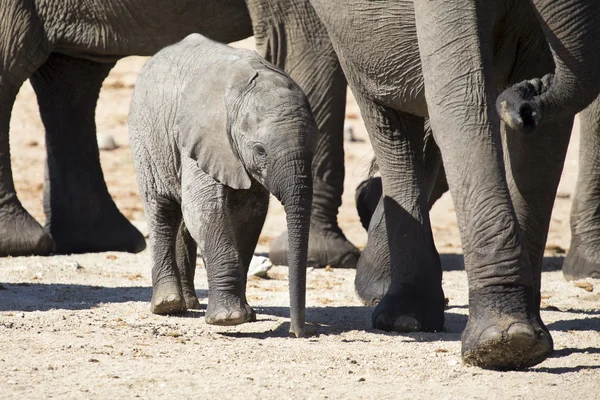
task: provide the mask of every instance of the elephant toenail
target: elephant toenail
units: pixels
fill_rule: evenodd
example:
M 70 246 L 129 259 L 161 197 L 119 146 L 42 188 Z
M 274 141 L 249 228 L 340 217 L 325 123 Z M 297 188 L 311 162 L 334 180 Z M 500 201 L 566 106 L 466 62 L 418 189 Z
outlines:
M 480 341 L 482 342 L 489 341 L 493 341 L 502 339 L 502 332 L 499 327 L 495 326 L 492 326 L 483 331 L 480 336 Z
M 415 315 L 404 315 L 397 318 L 394 323 L 394 331 L 401 332 L 413 332 L 421 330 L 421 325 L 417 319 Z
M 242 319 L 243 315 L 240 311 L 236 311 L 232 312 L 229 319 L 233 320 L 237 320 Z
M 175 302 L 177 297 L 177 295 L 173 294 L 172 294 L 168 296 L 166 300 L 168 301 L 166 302 Z
M 536 335 L 535 331 L 531 325 L 523 323 L 518 322 L 512 324 L 509 328 L 507 332 L 510 337 L 518 337 L 516 336 L 525 337 L 529 337 L 534 338 Z

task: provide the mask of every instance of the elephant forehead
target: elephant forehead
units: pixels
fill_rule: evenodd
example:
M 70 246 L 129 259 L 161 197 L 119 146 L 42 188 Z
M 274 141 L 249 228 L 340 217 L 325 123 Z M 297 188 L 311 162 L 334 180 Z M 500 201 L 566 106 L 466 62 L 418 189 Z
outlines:
M 250 126 L 254 125 L 256 126 L 278 124 L 289 122 L 300 119 L 304 120 L 310 117 L 310 109 L 307 102 L 301 94 L 288 91 L 277 91 L 266 92 L 250 101 L 249 106 L 244 114 L 243 119 L 244 123 Z

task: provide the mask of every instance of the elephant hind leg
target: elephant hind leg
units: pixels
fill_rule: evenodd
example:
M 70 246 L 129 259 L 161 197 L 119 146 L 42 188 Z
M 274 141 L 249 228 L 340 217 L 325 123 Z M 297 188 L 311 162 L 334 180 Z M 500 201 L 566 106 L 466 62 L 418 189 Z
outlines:
M 579 170 L 570 217 L 571 230 L 572 234 L 570 248 L 563 265 L 563 273 L 566 279 L 600 278 L 600 96 L 580 114 L 580 141 Z
M 46 255 L 53 251 L 54 244 L 51 238 L 23 207 L 16 194 L 12 173 L 9 139 L 9 128 L 12 109 L 18 92 L 21 86 L 44 61 L 50 52 L 41 24 L 32 9 L 28 10 L 22 2 L 4 2 L 0 8 L 0 21 L 2 21 L 2 38 L 0 42 L 0 257 L 27 255 Z
M 176 261 L 179 272 L 180 280 L 180 284 L 187 309 L 200 309 L 200 304 L 196 295 L 194 281 L 197 256 L 197 245 L 188 230 L 183 219 L 177 232 L 176 247 Z
M 57 253 L 69 253 L 117 251 L 139 252 L 145 248 L 145 241 L 141 233 L 119 212 L 108 191 L 101 168 L 96 138 L 95 110 L 102 83 L 114 64 L 104 64 L 54 53 L 30 79 L 37 95 L 41 115 L 46 131 L 47 158 L 44 191 L 44 209 L 46 216 L 46 229 L 54 239 Z
M 368 242 L 358 262 L 355 286 L 363 301 L 375 303 L 377 296 L 382 296 L 372 316 L 374 327 L 381 330 L 410 331 L 435 331 L 443 329 L 444 294 L 441 285 L 441 267 L 439 257 L 434 244 L 429 218 L 426 194 L 423 189 L 425 178 L 423 160 L 423 141 L 424 123 L 422 118 L 398 112 L 376 104 L 368 99 L 359 96 L 358 102 L 370 136 L 380 169 L 383 191 L 383 196 L 378 206 L 380 213 L 376 212 L 370 224 Z

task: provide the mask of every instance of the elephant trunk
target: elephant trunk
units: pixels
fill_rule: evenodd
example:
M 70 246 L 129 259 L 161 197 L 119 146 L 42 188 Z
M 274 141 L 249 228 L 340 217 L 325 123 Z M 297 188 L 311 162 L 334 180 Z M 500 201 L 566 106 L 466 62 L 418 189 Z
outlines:
M 574 114 L 584 109 L 597 97 L 600 90 L 600 57 L 596 56 L 600 48 L 600 2 L 581 0 L 532 0 L 534 4 L 546 38 L 551 47 L 556 67 L 554 74 L 549 74 L 540 79 L 535 79 L 517 84 L 507 89 L 497 99 L 497 109 L 502 119 L 512 128 L 526 133 L 534 130 L 541 122 L 543 118 L 551 118 L 556 115 L 566 113 Z
M 307 257 L 312 199 L 312 185 L 311 162 L 310 157 L 303 157 L 303 160 L 283 161 L 287 165 L 294 164 L 293 168 L 277 168 L 280 172 L 274 181 L 276 190 L 273 192 L 283 205 L 286 213 L 288 234 L 288 245 L 289 249 L 288 256 L 291 324 L 289 332 L 297 337 L 303 336 L 305 324 L 305 304 Z

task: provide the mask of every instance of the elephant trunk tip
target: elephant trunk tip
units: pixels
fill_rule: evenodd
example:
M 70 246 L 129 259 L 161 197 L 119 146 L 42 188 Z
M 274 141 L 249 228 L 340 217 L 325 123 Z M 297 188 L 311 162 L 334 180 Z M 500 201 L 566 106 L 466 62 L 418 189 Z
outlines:
M 297 318 L 293 318 L 290 325 L 290 329 L 289 332 L 292 337 L 300 338 L 305 336 L 305 316 L 303 315 Z
M 510 127 L 516 131 L 526 134 L 532 133 L 538 128 L 542 121 L 542 111 L 545 94 L 553 81 L 553 75 L 549 74 L 540 79 L 534 79 L 521 82 L 510 87 L 503 91 L 498 97 L 496 103 L 497 112 L 503 121 Z

